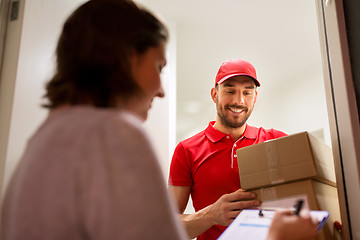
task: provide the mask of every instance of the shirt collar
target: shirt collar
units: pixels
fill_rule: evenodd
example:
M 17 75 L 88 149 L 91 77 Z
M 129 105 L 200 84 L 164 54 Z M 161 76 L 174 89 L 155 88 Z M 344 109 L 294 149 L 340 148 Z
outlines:
M 252 139 L 256 139 L 257 137 L 258 130 L 257 130 L 258 128 L 251 126 L 247 124 L 245 130 L 245 131 L 243 135 L 245 138 Z
M 209 140 L 210 140 L 213 142 L 217 142 L 219 141 L 226 136 L 231 135 L 227 134 L 226 134 L 214 128 L 213 126 L 215 123 L 215 121 L 211 121 L 208 126 L 205 130 L 205 134 Z M 257 133 L 257 128 L 246 124 L 245 132 L 241 138 L 254 139 L 256 139 Z
M 227 135 L 227 134 L 224 133 L 214 128 L 213 126 L 215 123 L 215 121 L 211 121 L 208 126 L 205 130 L 205 134 L 209 140 L 213 142 L 217 142 L 221 140 L 221 139 Z

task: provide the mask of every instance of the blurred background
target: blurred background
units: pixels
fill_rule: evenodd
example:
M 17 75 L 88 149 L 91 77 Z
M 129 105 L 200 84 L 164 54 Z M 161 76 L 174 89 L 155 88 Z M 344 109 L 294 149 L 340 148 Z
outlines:
M 248 122 L 252 125 L 278 129 L 290 134 L 308 130 L 330 145 L 329 129 L 325 97 L 315 1 L 275 0 L 271 1 L 255 0 L 218 0 L 214 1 L 196 0 L 135 0 L 159 15 L 169 27 L 170 37 L 167 52 L 168 63 L 162 76 L 166 97 L 155 102 L 145 125 L 158 152 L 165 179 L 167 179 L 169 163 L 175 146 L 179 141 L 189 137 L 207 127 L 208 123 L 216 117 L 215 105 L 210 98 L 210 91 L 213 86 L 216 73 L 222 62 L 235 58 L 242 58 L 251 62 L 255 67 L 261 85 L 254 111 Z M 58 36 L 65 20 L 72 11 L 85 1 L 81 0 L 27 0 L 11 2 L 17 2 L 17 14 L 10 12 L 11 16 L 16 15 L 7 26 L 0 85 L 0 153 L 4 175 L 4 186 L 16 166 L 28 139 L 47 115 L 47 111 L 41 108 L 44 85 L 52 75 L 54 66 L 54 53 Z

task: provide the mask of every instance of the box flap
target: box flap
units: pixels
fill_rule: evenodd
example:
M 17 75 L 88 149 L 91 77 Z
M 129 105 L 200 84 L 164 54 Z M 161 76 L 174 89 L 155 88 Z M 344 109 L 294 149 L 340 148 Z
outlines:
M 335 174 L 333 157 L 331 148 L 322 141 L 311 134 L 308 134 L 308 136 L 312 151 L 318 175 L 318 180 L 323 180 L 320 178 L 326 179 L 334 183 L 336 183 L 336 178 Z

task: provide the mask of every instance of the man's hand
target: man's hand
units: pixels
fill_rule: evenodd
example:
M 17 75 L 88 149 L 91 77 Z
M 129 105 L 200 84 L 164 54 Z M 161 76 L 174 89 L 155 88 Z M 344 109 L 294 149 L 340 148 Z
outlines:
M 207 230 L 214 225 L 221 225 L 226 226 L 230 224 L 236 217 L 242 209 L 247 208 L 251 208 L 260 206 L 260 202 L 256 200 L 252 200 L 256 197 L 254 193 L 246 192 L 240 189 L 230 194 L 226 194 L 221 197 L 214 203 L 194 213 L 190 214 L 183 214 L 190 194 L 191 188 L 190 186 L 185 187 L 183 186 L 170 186 L 173 192 L 178 206 L 182 221 L 184 224 L 187 232 L 190 239 L 194 238 L 198 236 Z
M 227 226 L 235 219 L 242 209 L 258 207 L 262 204 L 257 200 L 253 200 L 256 196 L 255 194 L 250 192 L 245 192 L 242 188 L 232 193 L 223 195 L 213 204 L 207 207 L 207 216 L 213 219 L 214 225 L 220 225 Z

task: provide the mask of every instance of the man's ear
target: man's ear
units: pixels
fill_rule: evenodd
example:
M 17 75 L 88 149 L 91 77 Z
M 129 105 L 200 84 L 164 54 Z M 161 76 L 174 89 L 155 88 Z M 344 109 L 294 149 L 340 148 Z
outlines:
M 256 102 L 258 93 L 256 89 L 255 94 L 256 94 L 255 96 L 254 105 Z
M 214 103 L 217 103 L 217 93 L 218 89 L 214 87 L 211 89 L 211 97 Z

